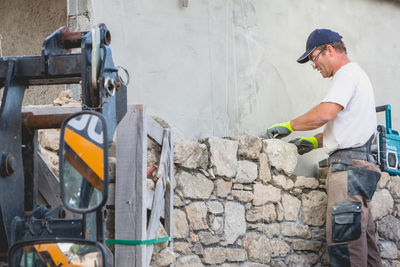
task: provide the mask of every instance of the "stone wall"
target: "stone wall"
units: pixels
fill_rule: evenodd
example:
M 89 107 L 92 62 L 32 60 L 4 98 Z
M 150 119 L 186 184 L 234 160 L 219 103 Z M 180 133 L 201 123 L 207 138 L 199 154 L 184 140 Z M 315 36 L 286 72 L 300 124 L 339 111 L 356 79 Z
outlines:
M 223 138 L 211 137 L 200 142 L 175 139 L 176 184 L 174 202 L 174 217 L 175 221 L 174 246 L 177 267 L 184 266 L 244 266 L 248 267 L 263 266 L 328 266 L 329 262 L 325 240 L 325 215 L 327 200 L 325 185 L 327 169 L 321 169 L 316 177 L 296 176 L 293 172 L 296 166 L 298 154 L 295 146 L 284 141 L 275 139 L 264 140 L 249 136 L 242 136 L 234 138 Z M 400 176 L 391 177 L 384 172 L 372 201 L 372 212 L 376 220 L 378 245 L 385 266 L 400 266 L 398 254 L 398 242 L 400 238 Z M 163 266 L 162 262 L 153 257 L 152 266 Z

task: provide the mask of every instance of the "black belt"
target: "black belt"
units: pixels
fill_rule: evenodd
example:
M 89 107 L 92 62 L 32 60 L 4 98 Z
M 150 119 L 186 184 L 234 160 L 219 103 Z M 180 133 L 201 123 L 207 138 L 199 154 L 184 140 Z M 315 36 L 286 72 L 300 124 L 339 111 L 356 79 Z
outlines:
M 323 160 L 319 162 L 319 167 L 321 168 L 329 166 L 332 164 L 337 163 L 348 165 L 352 165 L 352 161 L 353 159 L 364 160 L 371 162 L 376 162 L 375 159 L 372 154 L 368 153 L 366 150 L 364 151 L 358 149 L 356 150 L 348 149 L 344 149 L 342 150 L 338 150 L 332 153 L 329 157 L 329 158 Z

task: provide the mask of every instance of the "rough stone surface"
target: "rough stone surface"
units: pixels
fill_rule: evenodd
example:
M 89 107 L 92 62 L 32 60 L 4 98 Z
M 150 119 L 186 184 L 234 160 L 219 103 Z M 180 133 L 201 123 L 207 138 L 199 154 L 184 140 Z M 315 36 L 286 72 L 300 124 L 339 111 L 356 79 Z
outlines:
M 189 234 L 189 228 L 185 213 L 182 211 L 178 209 L 174 209 L 174 237 L 177 238 L 184 238 L 188 236 Z
M 272 179 L 272 182 L 278 186 L 285 190 L 289 190 L 293 188 L 294 186 L 294 185 L 293 181 L 285 177 L 287 176 L 280 174 L 277 175 L 274 175 Z
M 190 254 L 191 245 L 189 243 L 183 242 L 174 242 L 174 251 L 178 253 L 180 253 L 186 255 Z
M 311 253 L 304 255 L 303 253 L 302 255 L 296 254 L 289 255 L 287 260 L 289 264 L 289 266 L 301 267 L 304 266 L 312 266 L 320 260 L 318 259 L 320 259 L 318 255 Z
M 257 206 L 247 211 L 246 216 L 246 220 L 249 222 L 262 222 L 269 223 L 274 222 L 277 216 L 274 204 L 270 203 L 263 206 Z
M 59 142 L 60 134 L 60 130 L 56 129 L 49 129 L 45 130 L 40 130 L 38 134 L 39 136 L 39 140 L 40 144 L 42 147 L 51 151 L 57 152 L 59 150 L 59 146 L 60 140 Z
M 271 173 L 269 161 L 268 157 L 265 153 L 261 153 L 259 159 L 259 179 L 265 183 L 269 182 L 271 179 L 272 178 Z
M 281 256 L 279 257 L 284 257 L 288 254 L 290 250 L 290 246 L 285 242 L 277 240 L 276 240 L 269 241 L 269 245 L 270 243 L 272 254 L 271 252 L 271 257 L 276 257 Z
M 309 225 L 316 226 L 322 226 L 325 222 L 327 202 L 327 196 L 325 192 L 317 191 L 312 191 L 307 194 L 302 194 L 302 207 L 304 219 L 304 223 Z
M 213 231 L 217 234 L 218 234 L 222 233 L 223 229 L 223 218 L 221 217 L 215 217 L 212 222 L 212 223 L 211 227 Z
M 207 208 L 205 203 L 201 202 L 195 202 L 185 207 L 185 211 L 188 219 L 192 228 L 195 230 L 207 229 L 208 227 L 206 220 Z
M 259 223 L 255 224 L 249 224 L 249 226 L 248 226 L 250 230 L 254 229 L 262 233 L 268 238 L 270 239 L 275 237 L 279 237 L 281 229 L 280 224 L 276 223 L 264 224 L 266 223 Z
M 206 264 L 219 264 L 225 262 L 227 256 L 226 254 L 226 250 L 225 248 L 217 247 L 213 247 L 209 248 L 206 248 L 204 251 L 202 261 Z
M 214 174 L 220 176 L 224 176 L 232 178 L 236 175 L 238 166 L 237 154 L 238 148 L 238 142 L 236 141 L 229 140 L 216 137 L 211 137 L 207 139 L 207 141 L 210 147 L 210 162 L 213 169 Z
M 390 180 L 391 178 L 391 176 L 386 172 L 382 172 L 381 175 L 381 177 L 379 181 L 378 182 L 377 186 L 378 188 L 382 188 L 386 187 L 386 186 Z
M 387 259 L 396 259 L 397 257 L 397 247 L 395 243 L 393 242 L 388 241 L 384 241 L 382 242 L 378 242 L 378 246 L 380 253 L 381 257 Z
M 214 188 L 213 182 L 208 179 L 203 174 L 197 173 L 193 175 L 187 172 L 181 172 L 176 175 L 177 185 L 176 190 L 182 191 L 182 195 L 186 198 L 199 199 L 208 199 L 210 196 Z
M 215 179 L 214 185 L 217 197 L 226 197 L 231 191 L 232 186 L 232 182 L 223 180 L 224 179 L 217 179 L 216 181 Z
M 203 267 L 204 265 L 201 261 L 199 257 L 200 256 L 195 255 L 191 255 L 189 256 L 185 256 L 178 259 L 175 266 L 178 267 L 189 267 L 187 266 L 196 267 Z
M 376 192 L 375 193 L 371 201 L 371 212 L 373 216 L 374 220 L 380 219 L 381 218 L 387 215 L 392 213 L 393 209 L 393 206 L 394 202 L 392 197 L 390 194 L 389 190 L 385 189 Z
M 284 218 L 289 221 L 295 221 L 297 218 L 301 204 L 301 201 L 295 197 L 289 194 L 286 194 L 286 193 L 282 195 L 282 203 L 284 211 Z
M 390 180 L 388 184 L 388 187 L 393 198 L 400 198 L 400 177 L 398 176 L 393 176 Z
M 195 169 L 196 168 L 201 168 L 206 169 L 208 164 L 208 153 L 206 144 L 201 144 L 197 142 L 192 141 L 179 138 L 175 138 L 174 143 L 174 163 L 181 165 L 183 167 Z
M 233 181 L 236 183 L 244 183 L 242 184 L 251 183 L 257 178 L 257 167 L 256 163 L 250 161 L 244 160 L 240 160 L 242 161 L 238 161 L 238 170 L 236 175 L 236 179 Z
M 169 266 L 169 265 L 174 263 L 176 259 L 176 257 L 175 253 L 169 248 L 164 249 L 164 250 L 157 254 L 154 254 L 151 260 L 151 265 L 154 266 Z
M 302 240 L 298 239 L 291 242 L 291 248 L 296 251 L 311 251 L 318 252 L 320 249 L 322 245 L 322 243 L 318 241 L 314 241 Z
M 245 211 L 244 206 L 238 203 L 228 201 L 225 205 L 225 217 L 224 232 L 225 238 L 228 244 L 233 244 L 239 236 L 245 234 L 246 230 Z
M 396 242 L 400 240 L 400 220 L 391 215 L 387 215 L 377 222 L 377 230 L 379 234 L 379 236 L 385 239 L 389 239 Z
M 294 223 L 282 223 L 281 226 L 282 235 L 284 236 L 293 237 L 307 238 L 307 239 L 311 237 L 311 232 L 309 227 L 305 225 L 301 225 Z
M 278 170 L 281 170 L 289 174 L 293 173 L 297 163 L 297 158 L 298 154 L 297 152 L 297 148 L 294 144 L 288 143 L 282 140 L 278 139 L 267 139 L 263 141 L 263 150 L 267 155 L 269 159 L 270 165 L 274 167 Z
M 262 205 L 269 202 L 278 203 L 281 199 L 281 189 L 275 187 L 271 185 L 265 185 L 258 183 L 257 182 L 254 186 L 254 196 L 253 205 Z
M 240 156 L 251 159 L 258 159 L 260 155 L 260 153 L 262 146 L 261 140 L 258 137 L 245 135 L 240 135 L 242 136 L 235 137 L 234 140 L 238 142 L 238 150 L 239 156 Z
M 223 213 L 224 209 L 222 203 L 221 203 L 217 201 L 208 201 L 206 204 L 209 212 L 215 214 L 219 214 Z
M 253 193 L 249 191 L 237 190 L 232 190 L 232 194 L 234 198 L 235 199 L 241 202 L 247 203 L 248 202 L 252 201 L 254 199 L 254 195 Z
M 227 248 L 226 251 L 226 256 L 228 261 L 233 262 L 241 262 L 246 260 L 247 258 L 247 254 L 246 250 L 242 249 Z
M 199 239 L 202 244 L 207 245 L 218 243 L 220 240 L 220 239 L 217 235 L 213 235 L 213 234 L 207 231 L 203 231 L 199 233 L 198 234 Z
M 318 187 L 319 183 L 317 179 L 310 177 L 298 176 L 296 179 L 294 186 L 294 187 L 299 188 L 304 188 L 315 189 Z
M 271 259 L 271 256 L 272 252 L 270 244 L 266 237 L 253 232 L 251 232 L 245 235 L 243 242 L 244 248 L 246 249 L 247 253 L 249 259 L 254 261 L 264 263 L 269 263 Z

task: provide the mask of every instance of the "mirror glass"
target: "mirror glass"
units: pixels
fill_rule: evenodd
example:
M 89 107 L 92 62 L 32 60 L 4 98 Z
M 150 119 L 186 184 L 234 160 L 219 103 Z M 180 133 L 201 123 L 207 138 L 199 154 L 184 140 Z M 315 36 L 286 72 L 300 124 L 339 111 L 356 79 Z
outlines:
M 60 175 L 61 179 L 64 205 L 70 210 L 81 212 L 94 210 L 102 204 L 105 197 L 105 181 L 107 181 L 107 156 L 106 125 L 100 114 L 92 112 L 89 112 L 71 117 L 64 122 L 62 130 L 61 141 Z
M 56 243 L 47 243 L 23 245 L 12 251 L 10 256 L 12 266 L 25 267 L 46 267 L 51 266 L 86 267 L 104 267 L 104 257 L 101 249 L 97 246 L 95 244 L 63 242 L 58 242 Z

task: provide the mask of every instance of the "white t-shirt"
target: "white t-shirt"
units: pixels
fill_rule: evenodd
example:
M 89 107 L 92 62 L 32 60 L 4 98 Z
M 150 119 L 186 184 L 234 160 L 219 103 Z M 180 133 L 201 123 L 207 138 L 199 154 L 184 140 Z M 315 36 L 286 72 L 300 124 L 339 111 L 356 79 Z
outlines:
M 331 81 L 329 86 L 328 93 L 322 102 L 331 102 L 336 103 L 342 106 L 343 110 L 338 113 L 337 117 L 327 123 L 324 129 L 323 136 L 323 146 L 328 154 L 338 149 L 355 147 L 364 145 L 376 131 L 377 123 L 374 96 L 372 85 L 366 73 L 360 67 L 357 63 L 350 62 L 342 67 L 336 72 Z

